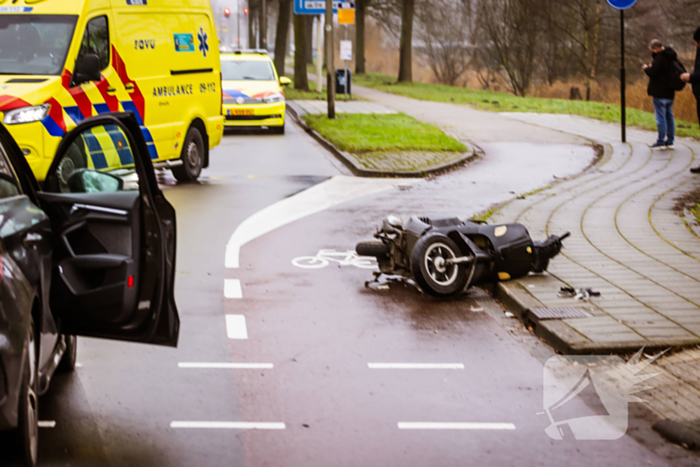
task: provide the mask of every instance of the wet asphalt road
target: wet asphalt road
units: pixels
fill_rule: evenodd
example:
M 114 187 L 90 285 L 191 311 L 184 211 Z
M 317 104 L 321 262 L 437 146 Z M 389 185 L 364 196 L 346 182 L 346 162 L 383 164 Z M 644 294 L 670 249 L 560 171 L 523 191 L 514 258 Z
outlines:
M 56 427 L 40 431 L 40 460 L 42 465 L 108 466 L 365 465 L 621 465 L 673 465 L 630 436 L 607 442 L 553 441 L 543 432 L 549 421 L 542 416 L 542 365 L 552 352 L 515 321 L 505 317 L 500 305 L 480 290 L 458 300 L 435 301 L 399 284 L 380 290 L 364 289 L 363 282 L 372 276 L 369 270 L 333 262 L 321 269 L 303 269 L 292 264 L 294 258 L 316 255 L 319 250 L 351 251 L 358 240 L 369 239 L 377 223 L 389 212 L 407 213 L 430 206 L 430 212 L 466 215 L 528 189 L 534 181 L 514 183 L 497 174 L 498 148 L 493 148 L 494 159 L 406 189 L 392 188 L 370 197 L 356 199 L 282 227 L 243 246 L 238 269 L 224 268 L 224 250 L 229 237 L 242 221 L 263 208 L 347 171 L 290 121 L 285 137 L 260 134 L 230 136 L 212 153 L 212 164 L 199 184 L 178 186 L 165 175 L 166 195 L 178 211 L 178 267 L 176 296 L 182 323 L 179 348 L 170 349 L 81 338 L 78 353 L 79 368 L 71 375 L 57 375 L 48 394 L 41 399 L 40 419 L 56 421 Z M 399 430 L 399 422 L 459 422 L 507 424 L 515 430 Z M 170 428 L 171 422 L 265 422 L 285 425 L 283 429 L 261 430 Z M 646 430 L 643 409 L 632 424 L 637 438 L 664 456 L 674 452 Z M 196 369 L 177 366 L 186 363 L 272 363 L 272 369 Z M 461 369 L 372 369 L 371 363 L 462 364 Z M 224 279 L 240 280 L 242 298 L 224 298 Z M 239 339 L 241 328 L 227 327 L 226 315 L 244 316 L 247 339 Z M 582 415 L 594 413 L 579 400 L 571 406 Z

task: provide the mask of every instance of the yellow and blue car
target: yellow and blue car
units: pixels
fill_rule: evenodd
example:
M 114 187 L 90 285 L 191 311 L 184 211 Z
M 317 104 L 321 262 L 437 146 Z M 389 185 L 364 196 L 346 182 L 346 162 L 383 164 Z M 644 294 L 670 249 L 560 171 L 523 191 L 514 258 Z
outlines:
M 221 65 L 223 84 L 223 109 L 225 120 L 225 127 L 266 127 L 275 133 L 284 135 L 286 103 L 282 87 L 291 84 L 291 80 L 285 77 L 280 78 L 272 61 L 266 51 L 252 50 L 221 54 Z

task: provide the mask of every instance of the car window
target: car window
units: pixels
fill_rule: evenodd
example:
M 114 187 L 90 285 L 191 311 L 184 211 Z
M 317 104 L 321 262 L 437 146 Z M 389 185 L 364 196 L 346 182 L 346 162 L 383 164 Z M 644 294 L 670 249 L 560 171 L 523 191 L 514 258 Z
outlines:
M 238 60 L 234 61 L 226 60 L 222 60 L 222 76 L 223 80 L 240 81 L 274 81 L 276 80 L 272 64 L 268 61 L 244 60 Z
M 1 144 L 0 146 L 0 199 L 16 196 L 21 194 L 19 186 L 20 186 L 13 169 Z
M 65 59 L 72 39 L 77 17 L 70 15 L 0 15 L 0 68 L 3 74 L 36 75 L 60 75 L 64 68 Z
M 107 17 L 105 15 L 91 19 L 87 24 L 83 37 L 77 61 L 77 64 L 80 65 L 83 57 L 87 54 L 94 54 L 99 57 L 100 69 L 103 70 L 107 68 L 110 62 L 110 41 Z M 78 65 L 76 69 L 80 68 Z
M 85 193 L 112 192 L 139 189 L 138 178 L 134 163 L 134 156 L 127 137 L 118 125 L 105 125 L 89 128 L 82 132 L 74 141 L 58 163 L 56 173 L 58 190 L 63 193 Z

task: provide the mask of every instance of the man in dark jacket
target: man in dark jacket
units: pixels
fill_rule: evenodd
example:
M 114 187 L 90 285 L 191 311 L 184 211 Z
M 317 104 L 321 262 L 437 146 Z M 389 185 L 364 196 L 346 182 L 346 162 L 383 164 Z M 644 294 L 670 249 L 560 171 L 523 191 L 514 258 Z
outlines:
M 681 79 L 692 84 L 693 93 L 695 94 L 698 117 L 698 121 L 700 122 L 700 27 L 695 32 L 693 38 L 697 47 L 696 52 L 695 64 L 693 73 L 686 73 L 681 75 Z M 700 173 L 700 166 L 689 169 L 694 173 Z
M 655 148 L 669 148 L 673 147 L 675 136 L 675 122 L 673 112 L 673 106 L 676 93 L 669 83 L 674 67 L 674 61 L 678 59 L 676 53 L 672 48 L 667 48 L 658 40 L 653 40 L 650 45 L 653 61 L 651 65 L 643 64 L 643 69 L 650 79 L 648 89 L 648 94 L 653 97 L 658 133 L 657 142 L 650 147 Z

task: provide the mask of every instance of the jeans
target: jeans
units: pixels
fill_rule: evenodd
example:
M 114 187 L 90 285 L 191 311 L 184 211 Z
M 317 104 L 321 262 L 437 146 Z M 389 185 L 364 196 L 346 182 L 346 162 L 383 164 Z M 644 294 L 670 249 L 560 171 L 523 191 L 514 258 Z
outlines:
M 655 110 L 655 114 L 658 131 L 658 144 L 673 144 L 675 137 L 675 124 L 673 112 L 673 108 L 674 100 L 670 99 L 662 99 L 654 98 L 653 102 Z

